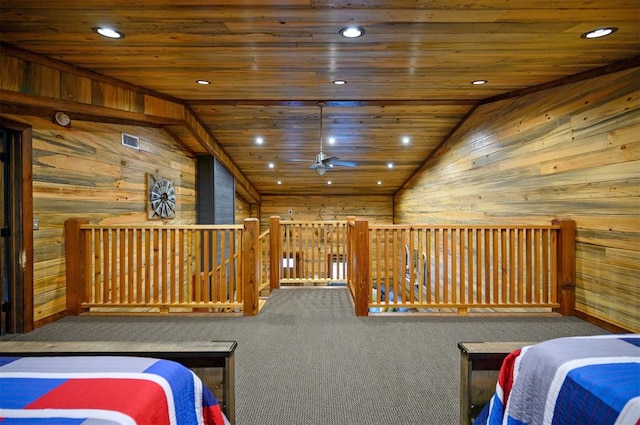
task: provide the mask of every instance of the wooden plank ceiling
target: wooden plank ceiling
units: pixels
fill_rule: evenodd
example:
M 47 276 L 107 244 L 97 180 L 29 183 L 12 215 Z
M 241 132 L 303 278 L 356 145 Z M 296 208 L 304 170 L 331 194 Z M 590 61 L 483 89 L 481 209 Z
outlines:
M 183 0 L 2 0 L 0 11 L 0 35 L 6 43 L 112 77 L 176 98 L 190 107 L 261 195 L 348 194 L 390 195 L 397 191 L 475 105 L 486 99 L 549 82 L 634 57 L 640 53 L 640 3 L 636 0 L 471 0 L 467 1 L 437 0 Z M 327 102 L 323 110 L 324 153 L 357 164 L 353 167 L 336 167 L 321 177 L 310 168 L 320 147 L 320 101 Z M 605 26 L 616 26 L 619 31 L 608 37 L 590 40 L 580 37 L 586 31 Z M 91 31 L 97 26 L 110 26 L 126 35 L 117 41 L 104 38 Z M 362 38 L 344 39 L 338 32 L 347 25 L 358 25 L 366 31 Z M 485 85 L 471 85 L 473 80 L 488 80 Z M 209 85 L 196 85 L 198 79 L 211 81 Z M 345 80 L 345 85 L 333 85 L 334 80 Z M 256 144 L 256 137 L 264 138 L 263 145 Z

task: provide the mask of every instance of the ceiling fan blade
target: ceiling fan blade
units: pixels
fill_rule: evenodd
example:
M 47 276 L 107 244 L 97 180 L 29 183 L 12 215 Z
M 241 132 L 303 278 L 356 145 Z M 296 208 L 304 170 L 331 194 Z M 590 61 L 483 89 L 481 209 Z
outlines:
M 357 165 L 353 162 L 347 161 L 342 161 L 336 156 L 332 156 L 327 158 L 322 162 L 331 167 L 335 165 L 346 166 L 350 166 L 350 167 L 355 166 Z
M 331 161 L 331 164 L 334 165 L 343 166 L 352 167 L 356 166 L 356 163 L 349 161 L 343 161 L 338 160 L 334 161 Z

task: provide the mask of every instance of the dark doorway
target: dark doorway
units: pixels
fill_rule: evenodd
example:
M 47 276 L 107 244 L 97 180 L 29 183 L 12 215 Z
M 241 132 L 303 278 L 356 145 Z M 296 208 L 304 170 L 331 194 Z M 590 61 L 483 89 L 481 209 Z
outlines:
M 12 326 L 10 313 L 11 286 L 9 282 L 10 277 L 8 272 L 9 268 L 8 262 L 9 242 L 8 235 L 5 234 L 8 227 L 8 217 L 6 213 L 9 208 L 10 195 L 7 184 L 8 178 L 7 156 L 8 152 L 8 133 L 3 129 L 0 133 L 2 140 L 0 148 L 0 190 L 2 193 L 3 201 L 0 205 L 0 217 L 2 229 L 2 234 L 0 240 L 0 261 L 1 265 L 0 274 L 0 293 L 2 296 L 0 311 L 0 335 L 8 334 L 8 329 Z
M 2 194 L 0 217 L 1 232 L 0 243 L 0 292 L 1 296 L 0 321 L 0 334 L 29 332 L 34 327 L 33 296 L 33 223 L 31 141 L 31 128 L 22 124 L 0 119 L 0 135 L 2 139 L 0 154 L 0 190 Z

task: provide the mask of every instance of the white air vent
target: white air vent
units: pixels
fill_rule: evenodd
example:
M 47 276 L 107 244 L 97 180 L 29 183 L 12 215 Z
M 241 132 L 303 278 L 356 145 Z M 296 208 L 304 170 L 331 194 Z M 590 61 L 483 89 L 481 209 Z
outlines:
M 139 137 L 134 136 L 124 133 L 122 133 L 122 144 L 125 146 L 131 147 L 137 149 L 139 149 Z

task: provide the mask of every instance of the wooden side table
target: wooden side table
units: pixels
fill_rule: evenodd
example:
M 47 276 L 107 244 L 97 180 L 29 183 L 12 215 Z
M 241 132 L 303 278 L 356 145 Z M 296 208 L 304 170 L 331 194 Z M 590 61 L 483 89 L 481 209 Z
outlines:
M 461 342 L 457 344 L 461 354 L 460 361 L 460 425 L 469 425 L 494 394 L 500 368 L 506 356 L 513 351 L 524 346 L 535 344 L 532 342 Z

